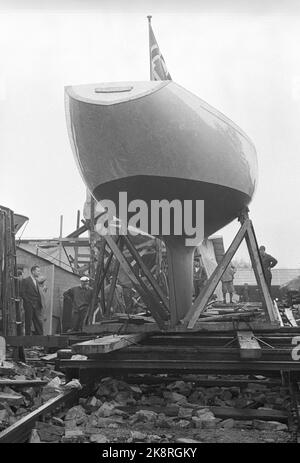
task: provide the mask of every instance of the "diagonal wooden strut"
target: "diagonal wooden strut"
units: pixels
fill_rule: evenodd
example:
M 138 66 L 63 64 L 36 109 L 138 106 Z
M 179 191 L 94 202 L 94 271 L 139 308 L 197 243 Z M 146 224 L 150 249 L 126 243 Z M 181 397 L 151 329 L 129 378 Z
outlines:
M 268 316 L 272 324 L 280 324 L 280 317 L 279 312 L 275 310 L 264 276 L 256 239 L 252 223 L 247 215 L 243 220 L 241 227 L 219 265 L 217 266 L 207 283 L 182 321 L 185 326 L 186 324 L 188 329 L 192 329 L 195 325 L 199 317 L 206 307 L 209 300 L 227 268 L 244 238 L 246 239 L 247 245 L 256 279 L 263 296 L 267 310 Z
M 168 316 L 167 314 L 156 295 L 156 294 L 150 292 L 148 288 L 144 282 L 134 271 L 128 261 L 124 255 L 120 250 L 110 235 L 105 235 L 106 242 L 111 249 L 117 259 L 136 289 L 142 297 L 151 312 L 153 317 L 161 329 L 165 329 L 164 321 L 168 320 Z

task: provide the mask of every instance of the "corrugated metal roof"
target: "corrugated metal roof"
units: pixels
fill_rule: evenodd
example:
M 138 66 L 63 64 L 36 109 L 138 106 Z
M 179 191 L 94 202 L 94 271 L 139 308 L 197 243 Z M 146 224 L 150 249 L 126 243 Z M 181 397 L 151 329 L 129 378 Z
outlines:
M 276 286 L 280 286 L 299 276 L 300 276 L 300 269 L 272 269 L 272 285 Z M 246 283 L 256 286 L 257 284 L 256 279 L 254 273 L 252 269 L 242 268 L 238 268 L 234 278 L 234 285 L 238 286 Z

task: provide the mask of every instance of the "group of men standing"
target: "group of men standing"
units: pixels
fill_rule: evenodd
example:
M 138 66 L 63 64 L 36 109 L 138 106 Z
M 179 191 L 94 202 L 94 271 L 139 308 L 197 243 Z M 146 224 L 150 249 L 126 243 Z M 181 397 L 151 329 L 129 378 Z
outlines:
M 30 275 L 20 281 L 20 295 L 23 301 L 25 325 L 25 335 L 30 335 L 32 332 L 32 327 L 35 334 L 39 335 L 43 335 L 43 315 L 42 290 L 41 285 L 45 279 L 41 279 L 41 271 L 39 265 L 34 265 L 31 269 Z M 82 330 L 85 318 L 92 299 L 93 290 L 89 285 L 89 278 L 85 276 L 80 278 L 80 285 L 69 289 L 64 293 L 64 297 L 68 299 L 72 305 L 72 331 L 78 331 Z M 226 296 L 229 292 L 229 302 L 233 303 L 234 283 L 234 277 L 236 270 L 231 262 L 221 278 L 222 284 L 223 301 L 226 305 Z M 272 276 L 271 269 L 277 264 L 277 260 L 266 252 L 265 246 L 261 246 L 259 249 L 262 267 L 267 285 L 271 293 L 271 284 Z M 204 268 L 200 263 L 200 259 L 196 258 L 194 262 L 194 288 L 195 298 L 199 295 L 201 289 L 205 283 L 207 276 Z M 127 301 L 126 308 L 129 301 Z
M 20 280 L 20 296 L 23 302 L 25 331 L 25 335 L 30 335 L 33 333 L 37 335 L 43 335 L 44 312 L 43 301 L 43 289 L 41 286 L 46 279 L 41 277 L 41 270 L 38 265 L 34 265 L 31 269 L 30 276 Z M 78 286 L 71 288 L 64 293 L 64 297 L 68 297 L 72 304 L 72 331 L 78 331 L 82 329 L 85 317 L 92 298 L 92 290 L 89 286 L 89 278 L 84 276 L 80 280 L 80 286 Z

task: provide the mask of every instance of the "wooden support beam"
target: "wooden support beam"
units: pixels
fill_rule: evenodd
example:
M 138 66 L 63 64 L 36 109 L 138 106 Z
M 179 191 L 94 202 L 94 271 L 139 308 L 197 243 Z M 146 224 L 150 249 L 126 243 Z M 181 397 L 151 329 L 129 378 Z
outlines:
M 86 356 L 98 354 L 103 354 L 122 349 L 131 345 L 136 344 L 146 337 L 146 334 L 138 333 L 140 334 L 122 335 L 115 335 L 105 336 L 101 338 L 98 338 L 84 342 L 75 344 L 72 345 L 72 351 L 77 354 L 86 355 Z
M 161 329 L 165 329 L 164 322 L 167 317 L 161 305 L 159 300 L 156 298 L 155 294 L 151 293 L 143 281 L 133 270 L 131 266 L 116 244 L 111 236 L 107 235 L 106 234 L 105 238 L 109 246 L 117 259 L 119 260 L 120 264 L 132 282 L 134 286 L 144 300 L 156 321 Z
M 216 268 L 209 279 L 207 283 L 194 302 L 192 307 L 185 316 L 183 320 L 183 324 L 187 325 L 187 329 L 192 329 L 200 315 L 204 310 L 212 294 L 225 271 L 234 256 L 244 237 L 248 226 L 249 219 L 246 220 L 241 227 L 219 265 Z
M 160 299 L 167 310 L 169 310 L 169 302 L 158 283 L 155 279 L 150 271 L 145 264 L 140 255 L 138 251 L 137 251 L 128 235 L 124 235 L 124 239 L 127 247 L 131 254 L 138 264 L 157 295 Z
M 256 278 L 259 287 L 263 295 L 264 300 L 266 305 L 268 315 L 271 322 L 275 324 L 281 322 L 275 314 L 273 302 L 268 288 L 266 282 L 264 274 L 258 249 L 258 246 L 252 223 L 248 218 L 247 232 L 245 237 L 252 265 Z
M 251 359 L 255 359 L 260 358 L 262 354 L 262 350 L 259 344 L 252 331 L 238 331 L 237 334 L 237 338 L 240 349 L 240 357 L 242 358 Z
M 298 325 L 295 319 L 293 314 L 292 309 L 288 308 L 287 307 L 284 311 L 285 315 L 287 319 L 291 325 L 291 326 L 295 327 L 298 327 Z
M 50 335 L 26 335 L 24 336 L 7 336 L 5 337 L 7 345 L 14 346 L 19 346 L 30 347 L 35 346 L 52 347 L 56 347 L 61 348 L 68 347 L 68 336 Z
M 118 277 L 120 265 L 120 262 L 116 259 L 115 258 L 112 274 L 112 279 L 110 285 L 109 292 L 107 297 L 106 306 L 106 314 L 110 319 L 110 311 L 112 304 Z M 122 236 L 120 237 L 119 248 L 122 253 L 123 249 L 124 241 Z
M 222 260 L 213 273 L 205 286 L 189 311 L 182 321 L 185 326 L 186 324 L 188 329 L 192 329 L 195 325 L 200 315 L 205 309 L 208 302 L 226 269 L 234 256 L 242 241 L 245 238 L 256 279 L 263 296 L 267 311 L 267 315 L 271 323 L 275 325 L 283 325 L 279 312 L 274 305 L 266 283 L 259 253 L 257 241 L 255 235 L 253 226 L 247 214 L 244 214 L 241 219 L 242 223 L 241 227 Z

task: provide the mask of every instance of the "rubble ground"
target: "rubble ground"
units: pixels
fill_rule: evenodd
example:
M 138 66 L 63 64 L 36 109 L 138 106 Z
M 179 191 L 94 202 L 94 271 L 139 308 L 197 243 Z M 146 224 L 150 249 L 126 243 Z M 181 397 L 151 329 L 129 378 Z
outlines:
M 134 377 L 127 381 L 111 377 L 103 378 L 95 384 L 88 397 L 81 397 L 78 404 L 67 410 L 63 410 L 53 416 L 46 416 L 43 422 L 37 422 L 31 437 L 31 442 L 89 442 L 93 443 L 124 442 L 170 443 L 181 442 L 254 442 L 292 442 L 292 436 L 286 423 L 256 419 L 248 420 L 241 420 L 225 417 L 219 418 L 216 407 L 231 407 L 231 409 L 253 409 L 268 411 L 288 411 L 290 406 L 289 390 L 280 384 L 268 383 L 268 380 L 257 382 L 252 379 L 238 386 L 223 386 L 205 387 L 197 385 L 198 379 L 225 379 L 225 376 L 186 375 L 184 380 L 169 381 L 166 375 L 159 375 L 159 384 L 143 383 L 143 376 L 139 375 L 134 384 Z M 47 384 L 43 386 L 25 387 L 0 386 L 0 431 L 13 424 L 21 418 L 61 392 L 65 386 L 63 373 L 55 371 L 53 365 L 34 367 L 19 363 L 14 365 L 14 373 L 10 375 L 11 379 L 25 380 L 38 378 L 44 380 Z M 76 379 L 69 383 L 70 387 L 81 387 Z M 244 379 L 248 377 L 230 375 L 229 379 Z

